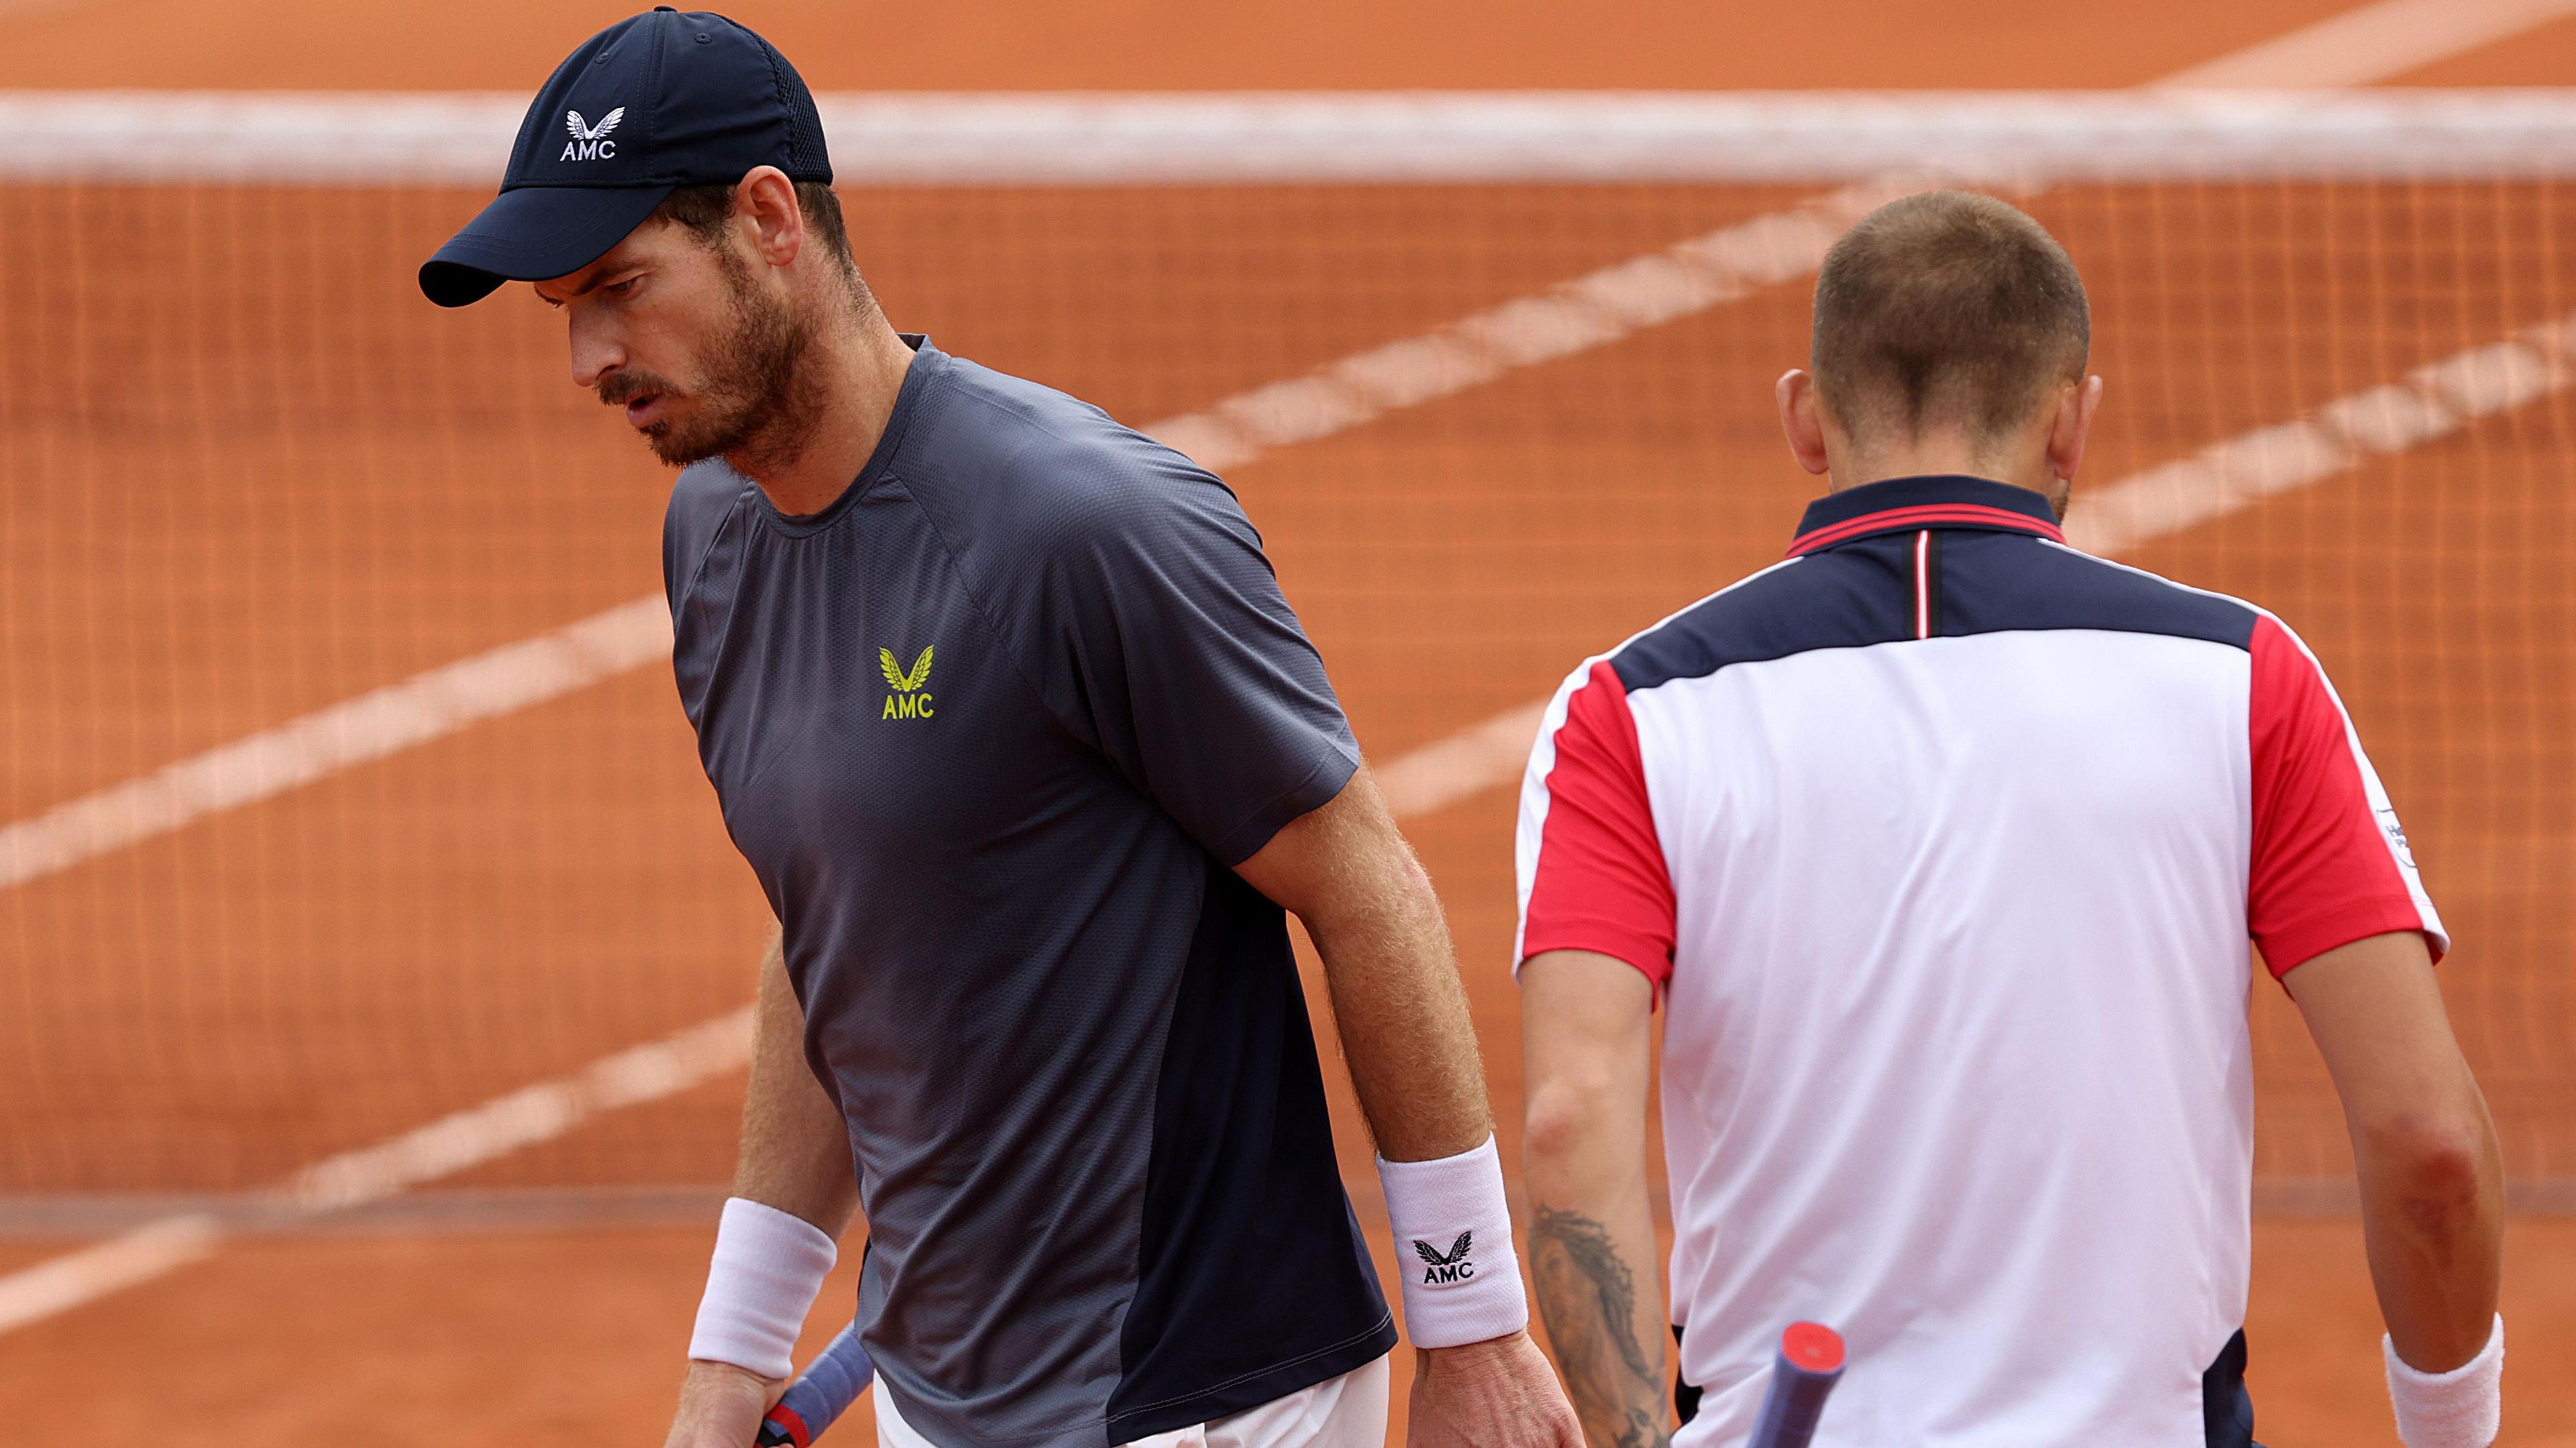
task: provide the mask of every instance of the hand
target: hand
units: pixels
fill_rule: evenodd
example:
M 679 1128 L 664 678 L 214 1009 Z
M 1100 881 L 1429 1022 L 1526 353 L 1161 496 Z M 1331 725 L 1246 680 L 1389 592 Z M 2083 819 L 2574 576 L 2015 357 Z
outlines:
M 691 1359 L 681 1392 L 680 1402 L 664 1448 L 753 1448 L 764 1414 L 784 1395 L 785 1381 L 768 1379 L 732 1364 Z
M 1546 1359 L 1524 1331 L 1489 1341 L 1447 1348 L 1419 1350 L 1410 1398 L 1408 1443 L 1411 1448 L 1585 1448 L 1579 1424 Z

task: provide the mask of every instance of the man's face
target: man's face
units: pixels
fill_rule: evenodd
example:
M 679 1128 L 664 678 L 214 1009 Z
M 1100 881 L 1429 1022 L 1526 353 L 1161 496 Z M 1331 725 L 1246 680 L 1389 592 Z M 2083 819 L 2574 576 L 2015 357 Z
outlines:
M 773 288 L 763 288 L 733 235 L 712 246 L 678 225 L 650 220 L 589 268 L 536 285 L 538 295 L 568 316 L 573 381 L 622 411 L 660 460 L 675 467 L 734 452 L 793 452 L 798 422 L 792 385 L 807 334 L 791 303 Z

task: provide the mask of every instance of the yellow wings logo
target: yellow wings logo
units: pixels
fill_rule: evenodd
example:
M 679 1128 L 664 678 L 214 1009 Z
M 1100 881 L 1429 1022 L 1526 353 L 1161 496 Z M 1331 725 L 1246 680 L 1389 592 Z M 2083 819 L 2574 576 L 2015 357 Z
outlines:
M 888 649 L 879 648 L 879 655 L 882 673 L 890 686 L 901 693 L 914 693 L 926 685 L 933 662 L 934 648 L 925 646 L 908 671 L 900 667 L 895 656 Z

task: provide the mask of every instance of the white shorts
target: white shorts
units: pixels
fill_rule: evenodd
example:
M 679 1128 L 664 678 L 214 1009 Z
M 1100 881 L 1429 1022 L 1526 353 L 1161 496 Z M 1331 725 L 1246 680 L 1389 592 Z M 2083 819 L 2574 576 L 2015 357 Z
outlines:
M 1384 1355 L 1360 1368 L 1251 1409 L 1200 1425 L 1135 1440 L 1129 1448 L 1385 1448 L 1390 1390 L 1390 1362 Z M 936 1448 L 903 1420 L 881 1380 L 871 1389 L 881 1448 Z

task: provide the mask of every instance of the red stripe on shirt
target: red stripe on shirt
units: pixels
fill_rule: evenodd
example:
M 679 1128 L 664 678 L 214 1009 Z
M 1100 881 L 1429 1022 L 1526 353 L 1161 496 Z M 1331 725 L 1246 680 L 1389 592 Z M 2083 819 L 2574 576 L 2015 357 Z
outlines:
M 2286 628 L 2267 615 L 2257 618 L 2251 641 L 2252 850 L 2248 905 L 2249 931 L 2276 979 L 2323 952 L 2372 935 L 2427 927 L 2390 847 L 2394 819 L 2382 820 L 2373 809 L 2346 717 L 2315 661 Z M 2442 946 L 2428 931 L 2428 942 L 2438 959 Z
M 1554 759 L 1544 782 L 1548 800 L 1523 923 L 1522 959 L 1557 949 L 1589 950 L 1627 961 L 1662 988 L 1670 979 L 1676 931 L 1674 891 L 1655 829 L 1636 728 L 1623 684 L 1606 660 L 1596 663 L 1569 699 L 1564 721 L 1553 736 Z
M 2063 543 L 2063 531 L 2055 525 L 2012 510 L 1967 504 L 1937 504 L 1885 510 L 1797 535 L 1786 554 L 1793 557 L 1862 535 L 1902 528 L 1948 524 L 1995 528 L 2026 533 Z

